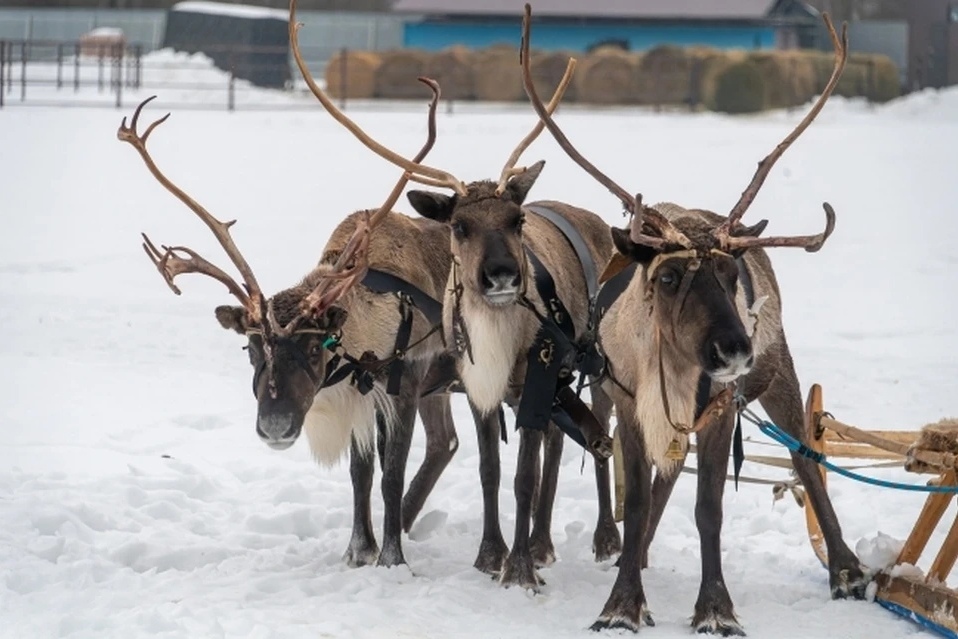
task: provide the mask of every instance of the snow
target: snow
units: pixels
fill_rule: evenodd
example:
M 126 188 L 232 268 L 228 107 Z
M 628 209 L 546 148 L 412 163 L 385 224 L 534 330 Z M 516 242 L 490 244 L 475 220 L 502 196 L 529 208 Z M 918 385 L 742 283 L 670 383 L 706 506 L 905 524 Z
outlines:
M 584 637 L 616 579 L 612 563 L 595 564 L 590 547 L 596 509 L 591 468 L 571 442 L 566 445 L 553 523 L 558 562 L 541 573 L 548 583 L 540 596 L 501 587 L 472 568 L 482 529 L 477 447 L 469 412 L 461 396 L 453 401 L 461 445 L 404 545 L 409 567 L 348 569 L 341 561 L 350 533 L 352 503 L 347 464 L 324 470 L 312 461 L 305 441 L 280 454 L 263 446 L 255 435 L 251 375 L 240 337 L 217 326 L 212 307 L 232 301 L 215 281 L 184 277 L 182 297 L 173 297 L 141 253 L 139 233 L 146 230 L 156 242 L 187 244 L 221 265 L 226 263 L 209 232 L 149 175 L 138 156 L 114 136 L 122 110 L 34 108 L 0 110 L 0 138 L 9 152 L 0 155 L 0 318 L 6 331 L 0 349 L 0 637 Z M 956 268 L 958 264 L 954 149 L 958 147 L 958 91 L 917 94 L 879 108 L 836 98 L 774 169 L 746 219 L 770 218 L 769 234 L 818 232 L 826 199 L 838 212 L 837 231 L 818 255 L 783 248 L 771 251 L 784 299 L 784 322 L 803 389 L 821 382 L 827 408 L 841 421 L 872 429 L 912 429 L 957 413 Z M 177 111 L 149 140 L 159 167 L 218 217 L 239 220 L 232 232 L 268 292 L 291 285 L 312 266 L 333 226 L 347 213 L 381 202 L 400 172 L 372 156 L 318 108 L 307 111 Z M 559 122 L 588 157 L 647 202 L 667 200 L 726 212 L 747 183 L 756 164 L 802 116 L 800 109 L 749 117 L 575 108 L 562 110 Z M 726 490 L 723 541 L 725 576 L 740 619 L 751 637 L 884 639 L 932 635 L 872 603 L 830 600 L 826 574 L 805 538 L 804 515 L 791 498 L 773 502 L 769 487 L 746 484 Z M 692 478 L 680 479 L 651 551 L 644 587 L 657 624 L 641 634 L 662 639 L 687 637 L 700 574 Z M 496 176 L 509 151 L 536 120 L 528 107 L 474 106 L 439 115 L 439 139 L 428 161 L 466 179 Z M 830 475 L 830 491 L 848 543 L 872 564 L 907 535 L 923 503 L 922 495 L 877 489 Z M 620 224 L 617 201 L 572 164 L 546 134 L 524 156 L 549 161 L 530 197 L 579 203 Z M 400 152 L 412 153 L 424 139 L 424 105 L 364 105 L 349 112 L 374 136 Z M 507 540 L 513 529 L 512 475 L 517 446 L 514 435 L 503 449 L 502 518 Z M 782 455 L 757 430 L 746 425 L 747 451 Z M 921 484 L 925 479 L 896 468 L 863 471 L 887 479 Z M 746 462 L 746 475 L 785 480 L 786 472 Z M 407 480 L 425 452 L 421 429 L 414 443 Z M 276 92 L 259 92 L 279 106 L 306 100 Z M 938 548 L 950 524 L 950 512 L 935 531 L 928 549 Z M 171 97 L 162 94 L 142 117 L 159 117 Z M 379 531 L 383 507 L 375 489 L 374 520 Z M 150 93 L 128 94 L 128 105 Z
M 171 7 L 171 11 L 177 11 L 208 14 L 213 15 L 224 15 L 243 18 L 261 19 L 265 18 L 281 20 L 288 23 L 289 11 L 250 5 L 221 3 L 201 0 L 186 0 L 175 4 Z

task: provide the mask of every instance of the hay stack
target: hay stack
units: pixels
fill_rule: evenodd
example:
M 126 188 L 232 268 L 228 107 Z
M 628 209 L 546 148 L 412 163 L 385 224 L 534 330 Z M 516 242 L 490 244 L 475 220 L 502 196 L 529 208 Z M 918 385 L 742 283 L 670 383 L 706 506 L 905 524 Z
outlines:
M 423 70 L 425 76 L 436 80 L 440 84 L 443 99 L 456 100 L 475 100 L 475 89 L 474 52 L 462 46 L 455 46 L 443 50 L 428 57 Z
M 426 52 L 410 49 L 388 51 L 381 54 L 381 63 L 376 71 L 375 78 L 375 96 L 379 98 L 394 99 L 406 99 L 427 98 L 432 95 L 430 89 L 416 79 L 424 74 L 425 63 L 429 56 Z
M 341 51 L 331 58 L 325 68 L 325 80 L 328 94 L 335 98 L 366 99 L 374 97 L 376 71 L 380 64 L 380 58 L 376 53 L 368 51 L 359 51 L 347 50 L 345 54 Z
M 688 104 L 693 92 L 693 58 L 687 49 L 666 45 L 653 48 L 644 54 L 638 69 L 638 101 L 643 104 L 664 105 L 677 105 Z
M 694 106 L 704 107 L 709 110 L 716 110 L 716 94 L 720 77 L 730 66 L 746 60 L 746 52 L 739 50 L 720 50 L 701 47 L 694 47 L 689 50 L 692 60 L 691 98 Z
M 575 56 L 569 52 L 558 51 L 554 52 L 533 52 L 530 62 L 530 70 L 537 93 L 543 102 L 547 103 L 550 99 L 564 74 L 570 58 Z M 575 82 L 568 86 L 563 98 L 564 103 L 576 102 Z M 572 78 L 579 73 L 578 68 Z
M 507 102 L 524 101 L 526 98 L 522 83 L 518 49 L 509 45 L 496 45 L 491 47 L 477 51 L 474 64 L 475 82 L 475 92 L 477 99 L 487 101 Z
M 735 114 L 757 112 L 767 108 L 766 99 L 766 90 L 761 72 L 755 61 L 750 58 L 746 58 L 729 66 L 718 76 L 716 90 L 714 98 L 714 109 L 718 111 Z
M 884 55 L 878 54 L 850 53 L 842 76 L 835 90 L 835 94 L 850 97 L 863 96 L 875 101 L 886 101 L 898 96 L 900 92 L 900 85 L 897 67 L 891 59 Z M 819 89 L 823 88 L 831 71 L 832 55 L 820 54 L 830 62 L 826 71 L 824 61 L 819 62 L 821 76 Z
M 637 71 L 642 56 L 614 47 L 605 47 L 597 49 L 586 56 L 578 65 L 574 76 L 573 85 L 578 102 L 596 104 L 634 104 L 638 99 L 637 82 Z
M 817 82 L 818 66 L 807 52 L 794 50 L 786 51 L 762 51 L 750 53 L 749 57 L 757 65 L 766 88 L 766 108 L 777 108 L 790 107 L 804 104 L 817 94 L 819 88 Z

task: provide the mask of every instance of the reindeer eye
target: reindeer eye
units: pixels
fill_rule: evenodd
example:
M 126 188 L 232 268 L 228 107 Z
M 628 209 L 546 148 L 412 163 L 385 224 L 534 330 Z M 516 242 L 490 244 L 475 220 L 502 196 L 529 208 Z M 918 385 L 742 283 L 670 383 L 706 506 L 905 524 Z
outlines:
M 658 279 L 661 284 L 665 286 L 672 286 L 677 282 L 677 278 L 674 272 L 670 270 L 665 270 L 659 274 Z
M 309 356 L 318 358 L 322 355 L 325 348 L 322 343 L 315 343 L 310 347 L 309 352 Z
M 467 229 L 465 225 L 460 221 L 456 221 L 451 224 L 451 228 L 454 235 L 457 239 L 464 239 L 467 235 Z

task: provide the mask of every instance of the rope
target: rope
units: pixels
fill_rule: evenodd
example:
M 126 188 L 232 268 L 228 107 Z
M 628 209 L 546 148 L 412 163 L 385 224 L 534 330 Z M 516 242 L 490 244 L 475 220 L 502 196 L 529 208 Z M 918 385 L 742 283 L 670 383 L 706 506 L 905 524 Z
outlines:
M 856 481 L 883 488 L 930 493 L 958 493 L 958 486 L 943 486 L 904 484 L 865 476 L 829 462 L 826 455 L 811 449 L 775 424 L 767 420 L 763 420 L 748 408 L 742 407 L 741 414 L 744 418 L 757 426 L 766 435 L 800 456 L 811 459 L 827 469 Z

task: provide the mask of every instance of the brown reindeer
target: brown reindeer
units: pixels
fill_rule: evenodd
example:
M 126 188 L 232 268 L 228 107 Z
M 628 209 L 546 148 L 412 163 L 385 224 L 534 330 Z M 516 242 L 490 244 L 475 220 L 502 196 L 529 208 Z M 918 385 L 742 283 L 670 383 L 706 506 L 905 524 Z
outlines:
M 428 374 L 441 366 L 444 348 L 440 337 L 418 305 L 405 305 L 398 295 L 371 289 L 364 279 L 374 272 L 400 278 L 434 300 L 440 300 L 451 261 L 443 225 L 390 212 L 409 176 L 400 179 L 382 208 L 350 214 L 334 231 L 316 268 L 298 284 L 266 299 L 251 269 L 229 236 L 230 223 L 222 223 L 167 178 L 154 163 L 146 147 L 147 138 L 168 116 L 151 124 L 142 135 L 137 130 L 137 120 L 148 99 L 137 107 L 129 127 L 124 119 L 117 136 L 135 147 L 156 179 L 207 223 L 243 277 L 244 286 L 187 247 L 157 247 L 144 235 L 144 248 L 172 290 L 179 294 L 173 278 L 183 273 L 203 273 L 225 284 L 242 305 L 216 307 L 216 316 L 222 326 L 248 337 L 249 359 L 254 368 L 253 391 L 258 403 L 256 433 L 273 449 L 284 450 L 293 444 L 304 428 L 314 457 L 322 464 L 333 464 L 351 447 L 350 471 L 354 490 L 354 528 L 344 559 L 351 565 L 404 563 L 400 530 L 408 528 L 458 445 L 446 392 L 418 401 Z M 384 501 L 383 547 L 380 553 L 372 529 L 370 503 L 377 421 L 381 426 L 382 489 Z M 427 433 L 427 454 L 403 502 L 404 473 L 417 409 L 421 412 Z M 387 396 L 384 377 L 389 370 L 403 313 L 410 313 L 410 344 L 405 353 L 396 397 Z M 429 139 L 417 158 L 423 158 L 435 141 L 435 111 L 440 92 L 435 82 L 424 80 L 435 92 L 429 114 Z
M 826 14 L 825 20 L 835 47 L 835 69 L 826 87 L 803 121 L 761 163 L 746 191 L 727 217 L 666 203 L 647 208 L 579 155 L 536 95 L 528 63 L 531 9 L 526 4 L 522 45 L 524 85 L 538 114 L 560 145 L 583 168 L 616 195 L 633 215 L 630 229 L 612 229 L 617 253 L 604 277 L 620 278 L 621 294 L 606 308 L 599 327 L 600 344 L 608 360 L 610 378 L 604 383 L 614 400 L 623 446 L 626 486 L 624 545 L 618 575 L 609 598 L 593 628 L 622 627 L 637 631 L 641 623 L 653 624 L 641 580 L 642 556 L 687 453 L 690 433 L 696 432 L 698 451 L 698 493 L 695 511 L 702 552 L 702 578 L 692 624 L 699 633 L 743 634 L 722 575 L 720 540 L 723 493 L 735 415 L 728 409 L 732 388 L 748 402 L 758 399 L 771 419 L 800 440 L 805 437 L 799 384 L 783 331 L 779 289 L 765 247 L 796 246 L 817 252 L 834 228 L 835 215 L 826 202 L 826 229 L 816 236 L 759 238 L 766 221 L 747 228 L 739 223 L 776 160 L 812 122 L 835 87 L 847 57 L 847 39 L 844 29 L 840 40 Z M 832 597 L 863 597 L 866 583 L 860 563 L 843 540 L 840 526 L 813 461 L 793 454 L 793 463 L 822 522 L 828 550 Z M 652 497 L 651 466 L 658 468 L 661 490 Z M 696 402 L 697 390 L 703 380 L 712 402 Z
M 517 508 L 515 539 L 510 553 L 502 537 L 498 514 L 499 458 L 497 413 L 503 401 L 524 413 L 521 402 L 528 355 L 543 324 L 541 317 L 557 317 L 558 310 L 545 303 L 560 300 L 565 308 L 562 320 L 579 338 L 587 333 L 589 313 L 586 276 L 571 242 L 547 215 L 551 214 L 575 229 L 584 245 L 584 259 L 590 263 L 605 263 L 613 249 L 608 225 L 593 213 L 558 202 L 523 204 L 543 165 L 542 161 L 527 169 L 514 167 L 521 153 L 542 130 L 541 123 L 521 142 L 505 166 L 498 182 L 486 180 L 465 184 L 447 172 L 411 161 L 377 143 L 344 116 L 311 78 L 293 38 L 292 52 L 309 87 L 330 114 L 371 150 L 406 170 L 419 183 L 453 189 L 455 196 L 418 191 L 409 192 L 410 203 L 423 216 L 446 224 L 453 257 L 444 303 L 444 324 L 448 342 L 462 347 L 459 371 L 477 421 L 484 514 L 483 534 L 475 566 L 483 571 L 498 575 L 504 585 L 518 584 L 536 590 L 541 583 L 534 565 L 547 565 L 556 559 L 551 533 L 551 515 L 563 442 L 562 433 L 548 422 L 556 392 L 555 386 L 537 398 L 543 403 L 534 407 L 546 433 L 541 485 L 538 481 L 538 455 L 544 439 L 542 430 L 522 428 L 515 485 Z M 607 429 L 612 400 L 599 388 L 593 389 L 593 404 L 598 417 L 582 440 L 597 456 L 596 470 L 599 498 L 599 520 L 593 540 L 597 560 L 617 554 L 621 544 L 612 513 L 607 457 L 611 450 Z M 532 255 L 537 256 L 555 284 L 553 299 L 543 300 L 536 286 Z M 572 362 L 552 356 L 552 347 L 543 342 L 540 352 L 553 366 L 571 369 Z M 547 109 L 554 110 L 571 78 L 571 66 Z M 533 497 L 539 485 L 533 530 L 529 531 Z M 292 1 L 290 20 L 295 21 L 295 5 Z M 567 400 L 571 391 L 565 387 L 561 396 Z

